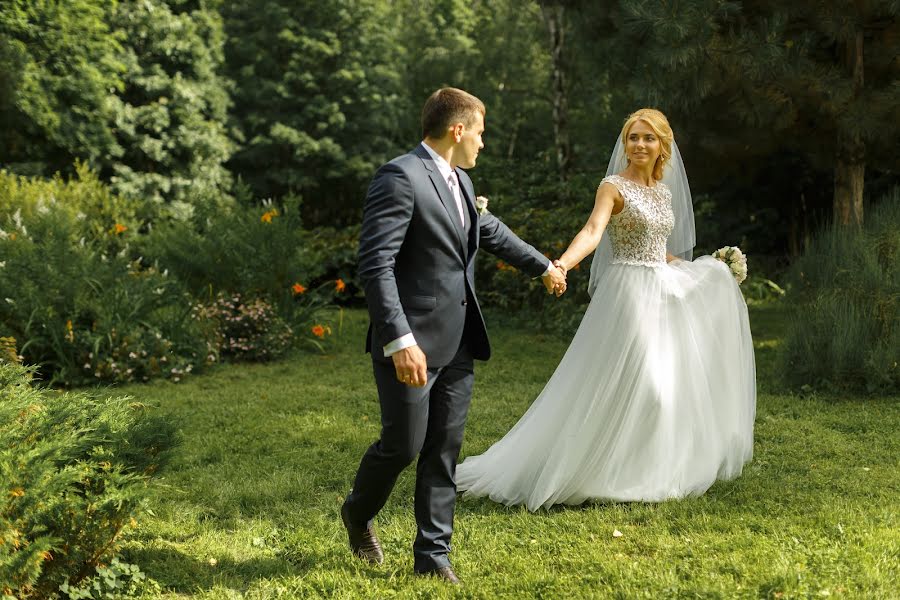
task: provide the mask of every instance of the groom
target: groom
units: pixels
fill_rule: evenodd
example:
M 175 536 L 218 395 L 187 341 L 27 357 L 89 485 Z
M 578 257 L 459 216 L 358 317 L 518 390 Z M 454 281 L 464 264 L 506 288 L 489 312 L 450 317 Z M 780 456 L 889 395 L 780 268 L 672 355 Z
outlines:
M 485 107 L 479 99 L 456 88 L 441 88 L 428 97 L 422 112 L 423 142 L 408 153 L 380 167 L 370 185 L 365 203 L 358 255 L 358 272 L 364 288 L 371 320 L 365 350 L 371 352 L 381 411 L 381 437 L 364 453 L 352 490 L 340 510 L 353 554 L 371 563 L 382 563 L 383 555 L 372 521 L 384 505 L 401 471 L 418 457 L 416 471 L 415 510 L 418 532 L 413 548 L 415 573 L 435 575 L 458 584 L 449 560 L 456 493 L 454 477 L 474 380 L 473 359 L 488 360 L 491 352 L 484 321 L 475 293 L 474 258 L 480 246 L 534 277 L 541 276 L 548 292 L 563 293 L 566 278 L 545 256 L 520 239 L 491 214 L 476 212 L 473 184 L 463 168 L 474 167 L 483 139 Z

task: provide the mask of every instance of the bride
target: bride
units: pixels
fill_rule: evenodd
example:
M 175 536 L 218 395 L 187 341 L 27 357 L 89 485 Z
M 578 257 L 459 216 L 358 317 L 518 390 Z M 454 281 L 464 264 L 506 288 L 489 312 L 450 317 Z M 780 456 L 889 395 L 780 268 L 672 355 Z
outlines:
M 655 109 L 641 109 L 627 118 L 587 222 L 555 265 L 567 271 L 595 250 L 589 286 L 591 300 L 573 340 L 545 388 L 514 427 L 482 455 L 467 458 L 456 470 L 457 488 L 468 496 L 485 496 L 508 505 L 523 504 L 531 511 L 561 503 L 577 504 L 591 498 L 618 501 L 659 501 L 704 493 L 718 479 L 735 479 L 752 456 L 756 393 L 754 356 L 746 304 L 728 266 L 708 255 L 691 261 L 695 237 L 691 198 L 683 165 L 667 117 Z

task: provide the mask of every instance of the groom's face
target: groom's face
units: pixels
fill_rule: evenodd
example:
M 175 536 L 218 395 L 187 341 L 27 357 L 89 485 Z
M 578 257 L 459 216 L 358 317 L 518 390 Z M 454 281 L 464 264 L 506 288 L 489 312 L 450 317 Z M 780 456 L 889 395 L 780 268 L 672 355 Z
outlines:
M 482 114 L 476 111 L 475 115 L 468 127 L 464 124 L 461 132 L 457 136 L 457 145 L 459 157 L 458 165 L 463 168 L 470 168 L 475 166 L 477 158 L 479 152 L 484 146 L 482 139 L 482 135 L 484 131 L 484 118 Z

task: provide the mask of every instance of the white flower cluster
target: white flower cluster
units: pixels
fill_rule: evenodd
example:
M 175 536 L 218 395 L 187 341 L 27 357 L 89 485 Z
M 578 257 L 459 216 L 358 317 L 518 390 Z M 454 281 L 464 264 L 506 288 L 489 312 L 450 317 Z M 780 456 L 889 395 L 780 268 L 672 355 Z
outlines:
M 479 215 L 485 215 L 488 211 L 487 209 L 489 202 L 488 198 L 484 196 L 477 196 L 475 200 L 475 206 L 477 211 Z
M 715 251 L 711 256 L 725 263 L 730 269 L 738 284 L 740 284 L 747 278 L 747 264 L 746 257 L 738 247 L 734 246 L 726 246 Z

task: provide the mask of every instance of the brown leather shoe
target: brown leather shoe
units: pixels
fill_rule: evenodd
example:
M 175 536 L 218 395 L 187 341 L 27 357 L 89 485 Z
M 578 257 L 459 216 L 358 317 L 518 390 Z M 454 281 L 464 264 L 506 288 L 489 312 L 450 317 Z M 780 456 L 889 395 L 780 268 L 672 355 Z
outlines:
M 426 576 L 434 576 L 445 580 L 449 583 L 455 585 L 461 585 L 461 582 L 454 572 L 451 566 L 447 566 L 436 569 L 426 571 L 416 572 L 416 574 Z
M 354 555 L 368 562 L 375 564 L 379 564 L 383 563 L 384 557 L 380 543 L 374 531 L 373 527 L 360 527 L 353 524 L 349 518 L 348 508 L 345 502 L 341 509 L 341 517 L 348 534 L 350 548 Z

